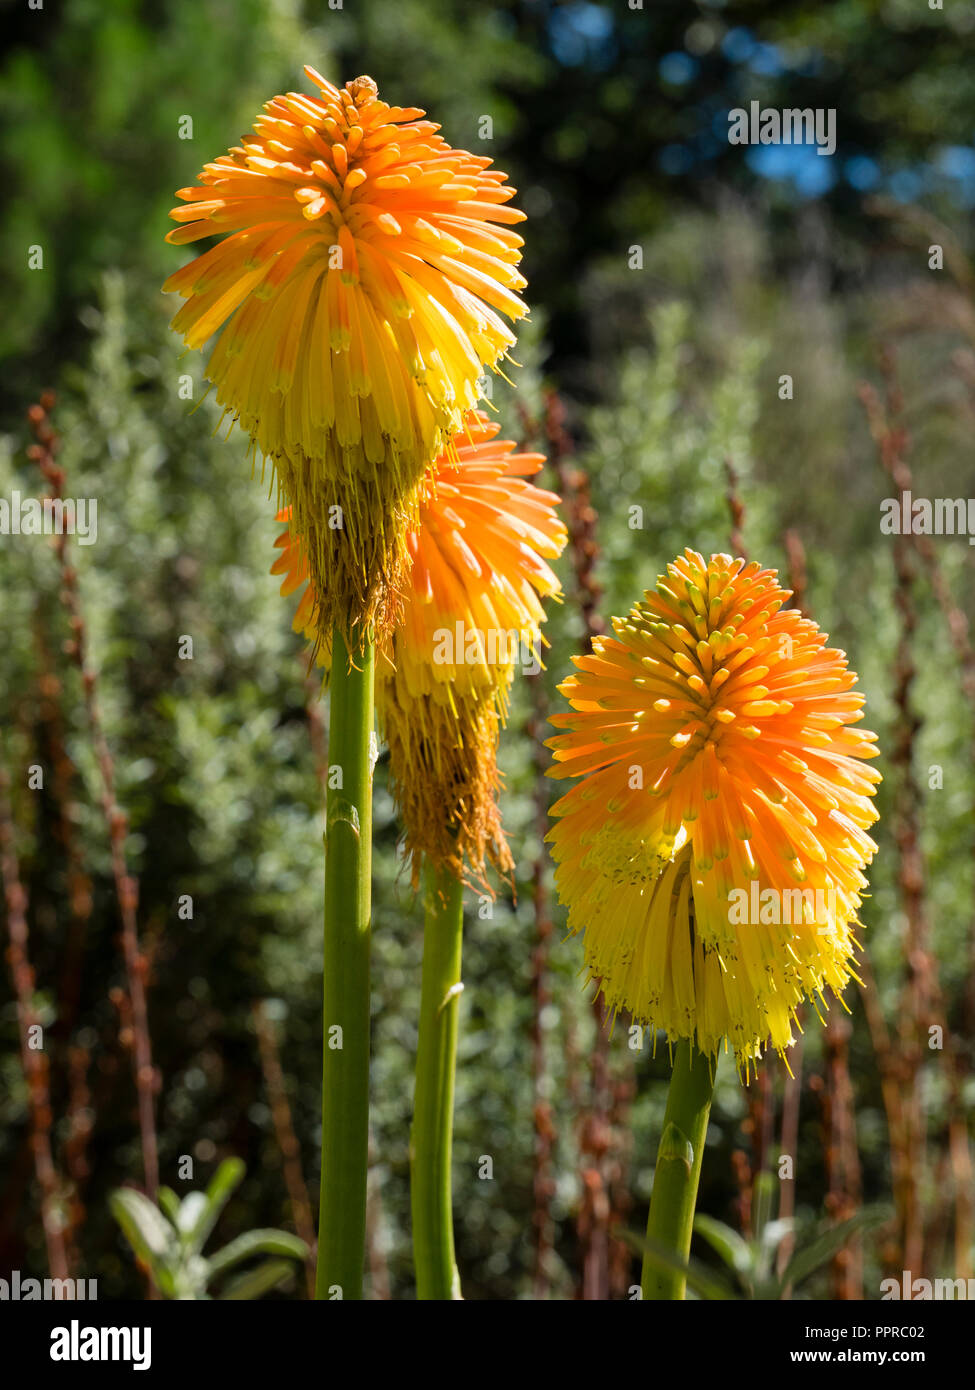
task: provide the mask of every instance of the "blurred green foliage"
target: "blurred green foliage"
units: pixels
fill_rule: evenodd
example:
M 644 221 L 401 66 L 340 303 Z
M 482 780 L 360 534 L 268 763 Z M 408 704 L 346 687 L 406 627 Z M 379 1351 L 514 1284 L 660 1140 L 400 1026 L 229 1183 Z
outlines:
M 159 1187 L 157 1206 L 135 1188 L 120 1188 L 110 1195 L 110 1208 L 141 1266 L 149 1272 L 155 1286 L 164 1298 L 183 1300 L 209 1300 L 214 1281 L 221 1283 L 221 1291 L 215 1296 L 223 1300 L 250 1300 L 293 1280 L 296 1260 L 304 1263 L 309 1257 L 309 1247 L 298 1237 L 281 1230 L 247 1230 L 218 1251 L 205 1256 L 202 1251 L 225 1206 L 244 1174 L 240 1160 L 228 1159 L 219 1165 L 205 1191 L 193 1190 L 180 1199 L 170 1187 Z M 227 1279 L 227 1272 L 259 1255 L 268 1257 Z

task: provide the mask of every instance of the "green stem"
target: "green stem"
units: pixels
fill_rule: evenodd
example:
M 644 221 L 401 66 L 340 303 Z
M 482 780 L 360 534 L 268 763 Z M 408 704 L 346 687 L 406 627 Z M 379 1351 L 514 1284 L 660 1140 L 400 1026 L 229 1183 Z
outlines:
M 364 1264 L 369 1113 L 371 848 L 373 759 L 374 657 L 372 642 L 365 642 L 350 665 L 347 646 L 337 628 L 333 634 L 330 688 L 329 775 L 326 801 L 323 1030 L 322 1157 L 316 1299 L 361 1299 Z
M 424 875 L 425 901 L 421 1002 L 411 1152 L 411 1197 L 414 1257 L 418 1299 L 460 1299 L 461 1293 L 454 1252 L 451 1186 L 452 1131 L 459 1006 L 463 916 L 463 884 L 448 873 L 435 871 L 427 862 Z
M 672 1252 L 685 1264 L 689 1256 L 697 1195 L 713 1090 L 712 1061 L 696 1049 L 692 1042 L 681 1042 L 678 1047 L 668 1097 L 651 1198 L 647 1229 L 648 1242 Z M 644 1299 L 680 1301 L 685 1298 L 686 1280 L 682 1275 L 658 1266 L 645 1253 L 642 1274 L 642 1294 Z

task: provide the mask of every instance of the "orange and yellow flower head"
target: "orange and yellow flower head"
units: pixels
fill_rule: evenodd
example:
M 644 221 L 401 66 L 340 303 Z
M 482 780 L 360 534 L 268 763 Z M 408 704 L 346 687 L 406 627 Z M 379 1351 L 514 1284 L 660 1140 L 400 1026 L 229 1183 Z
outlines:
M 608 1006 L 715 1055 L 727 1039 L 746 1075 L 769 1043 L 782 1054 L 791 1045 L 797 1007 L 803 999 L 822 1000 L 826 985 L 838 995 L 853 974 L 854 928 L 866 881 L 863 871 L 877 849 L 866 831 L 878 817 L 872 799 L 880 775 L 863 761 L 876 755 L 875 735 L 856 728 L 865 699 L 852 691 L 857 678 L 815 623 L 782 606 L 789 597 L 774 571 L 721 554 L 705 558 L 688 549 L 625 618 L 614 620 L 615 636 L 595 639 L 592 654 L 574 658 L 578 671 L 560 687 L 572 708 L 551 721 L 565 732 L 550 740 L 556 762 L 551 776 L 580 779 L 554 807 L 551 834 L 560 899 L 568 906 L 570 930 L 583 933 L 586 963 Z
M 530 481 L 544 463 L 542 455 L 519 452 L 481 412 L 473 412 L 425 478 L 416 523 L 406 534 L 412 562 L 397 624 L 377 649 L 376 705 L 390 752 L 390 781 L 404 822 L 406 847 L 417 882 L 422 855 L 460 878 L 466 866 L 482 882 L 488 860 L 503 872 L 512 867 L 498 808 L 497 743 L 516 669 L 536 670 L 541 664 L 543 600 L 559 595 L 560 583 L 547 561 L 558 557 L 566 542 L 566 529 L 555 511 L 559 498 Z M 302 590 L 293 626 L 314 641 L 319 626 L 315 611 L 315 592 L 301 543 L 286 529 L 276 543 L 281 552 L 271 572 L 283 576 L 282 594 Z M 319 649 L 319 659 L 326 664 L 327 650 Z
M 218 235 L 223 240 L 170 277 L 164 286 L 186 298 L 173 323 L 190 347 L 199 348 L 220 331 L 207 369 L 219 402 L 273 462 L 280 491 L 293 510 L 293 524 L 306 546 L 325 631 L 336 620 L 347 635 L 359 624 L 393 620 L 388 594 L 406 564 L 404 535 L 417 510 L 417 483 L 477 402 L 484 368 L 496 368 L 515 340 L 501 315 L 516 320 L 527 311 L 517 293 L 525 283 L 517 269 L 522 241 L 512 228 L 524 215 L 507 205 L 514 192 L 488 158 L 452 148 L 418 109 L 392 107 L 379 99 L 373 79 L 362 76 L 339 90 L 307 67 L 317 95 L 291 93 L 271 99 L 242 144 L 204 167 L 198 185 L 181 190 L 169 239 L 179 245 Z

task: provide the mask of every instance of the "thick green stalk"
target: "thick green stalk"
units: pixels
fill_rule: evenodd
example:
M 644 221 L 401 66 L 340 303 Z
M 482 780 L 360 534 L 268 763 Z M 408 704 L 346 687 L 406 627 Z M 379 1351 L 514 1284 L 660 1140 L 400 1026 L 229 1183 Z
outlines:
M 697 1195 L 713 1089 L 712 1060 L 697 1050 L 693 1043 L 680 1041 L 669 1091 L 651 1198 L 647 1229 L 648 1242 L 673 1252 L 685 1265 L 689 1255 Z M 644 1299 L 680 1301 L 685 1297 L 686 1279 L 678 1273 L 662 1269 L 646 1254 L 643 1261 L 642 1292 Z
M 329 731 L 329 776 L 326 805 L 323 1028 L 322 1157 L 316 1299 L 361 1299 L 364 1263 L 368 1148 L 370 1013 L 370 950 L 374 676 L 374 655 L 371 643 L 365 643 L 350 666 L 347 648 L 338 630 L 333 633 Z
M 411 1197 L 414 1259 L 418 1299 L 460 1299 L 461 1293 L 454 1252 L 451 1183 L 452 1132 L 462 949 L 463 885 L 448 873 L 439 873 L 427 864 L 424 875 L 425 905 L 421 999 L 411 1151 Z

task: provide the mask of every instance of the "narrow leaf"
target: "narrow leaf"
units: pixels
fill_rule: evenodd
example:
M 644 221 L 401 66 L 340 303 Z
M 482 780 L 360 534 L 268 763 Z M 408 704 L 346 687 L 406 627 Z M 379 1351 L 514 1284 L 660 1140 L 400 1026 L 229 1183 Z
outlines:
M 733 1287 L 719 1276 L 715 1275 L 695 1260 L 683 1261 L 672 1251 L 645 1238 L 639 1238 L 627 1233 L 623 1237 L 629 1245 L 647 1258 L 654 1267 L 665 1271 L 684 1275 L 688 1286 L 703 1299 L 711 1301 L 734 1300 L 737 1296 Z
M 783 1286 L 796 1286 L 837 1254 L 855 1235 L 881 1224 L 888 1219 L 890 1213 L 883 1209 L 874 1208 L 863 1211 L 834 1227 L 829 1228 L 796 1252 L 783 1273 L 781 1282 Z
M 747 1243 L 739 1233 L 729 1226 L 703 1213 L 699 1213 L 695 1218 L 694 1229 L 716 1252 L 727 1266 L 743 1277 L 748 1275 L 752 1261 L 752 1253 Z
M 160 1186 L 157 1193 L 157 1201 L 160 1208 L 171 1221 L 176 1224 L 180 1203 L 179 1199 L 173 1190 L 165 1186 Z
M 256 1229 L 242 1234 L 208 1259 L 211 1278 L 250 1257 L 257 1254 L 284 1256 L 300 1261 L 307 1259 L 309 1251 L 305 1242 L 295 1235 L 282 1230 L 268 1229 Z
M 185 1196 L 180 1204 L 175 1221 L 181 1234 L 192 1239 L 194 1243 L 199 1229 L 210 1205 L 206 1194 L 198 1191 L 192 1191 Z
M 245 1166 L 239 1158 L 228 1158 L 221 1163 L 210 1181 L 205 1194 L 205 1207 L 201 1208 L 196 1224 L 187 1234 L 192 1247 L 199 1253 L 211 1233 L 232 1193 L 242 1180 L 245 1172 Z
M 221 1301 L 252 1300 L 261 1297 L 264 1293 L 286 1281 L 294 1272 L 294 1265 L 288 1261 L 271 1259 L 264 1261 L 252 1269 L 239 1274 L 226 1285 L 219 1297 Z

